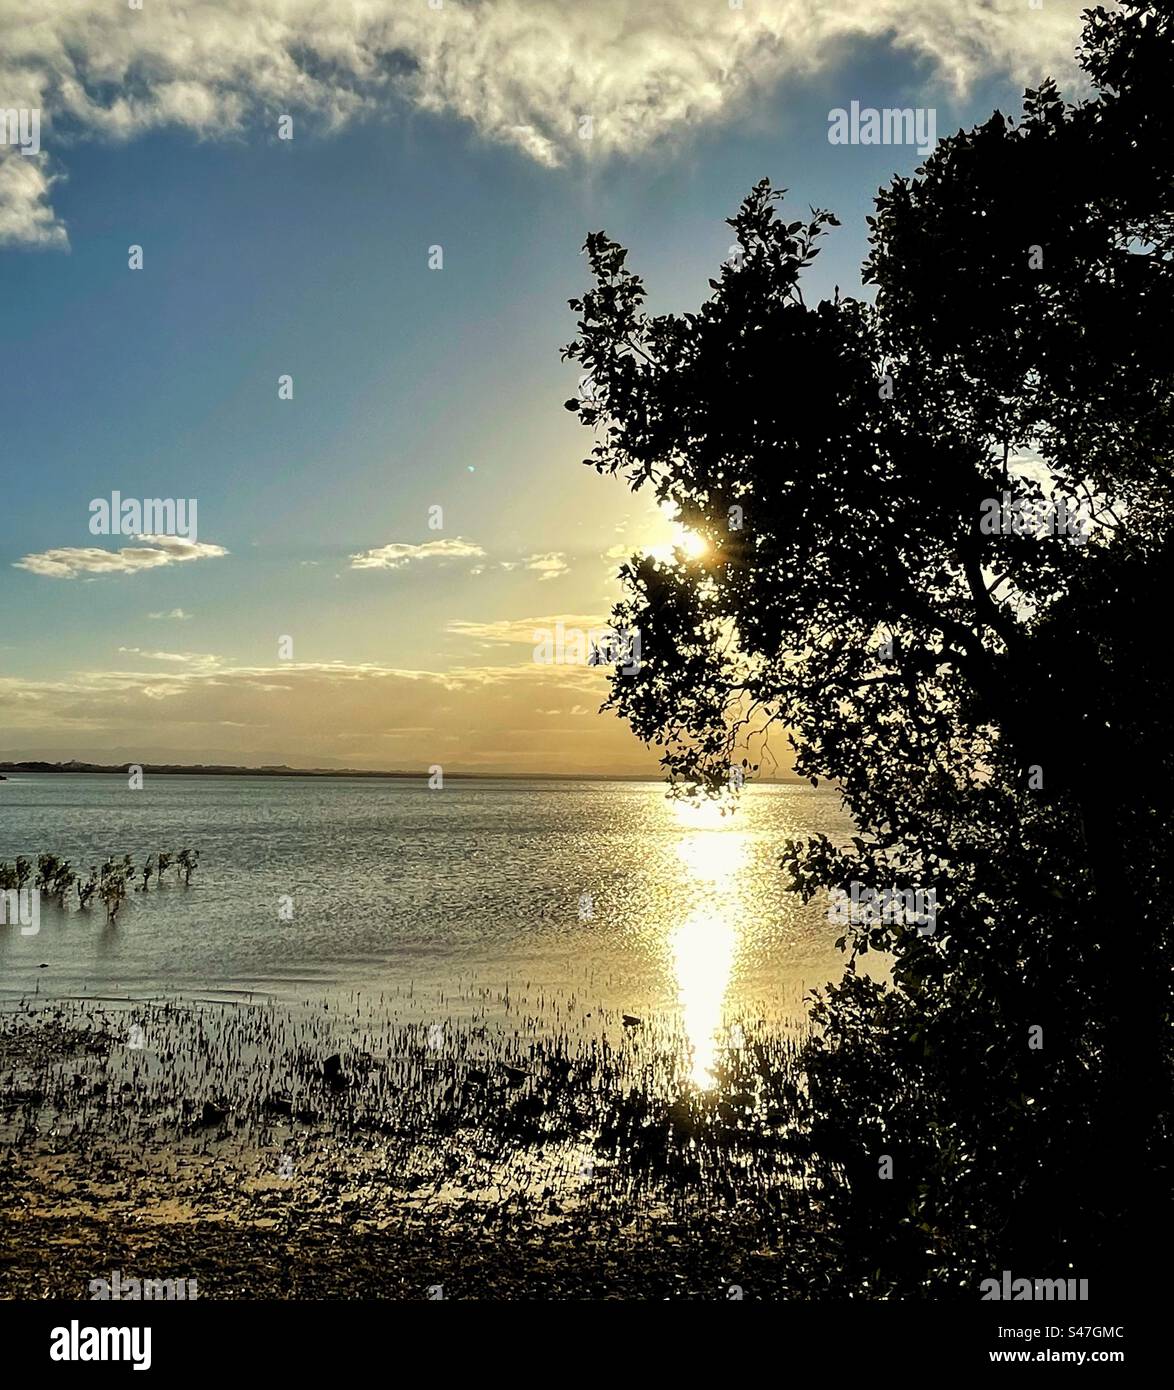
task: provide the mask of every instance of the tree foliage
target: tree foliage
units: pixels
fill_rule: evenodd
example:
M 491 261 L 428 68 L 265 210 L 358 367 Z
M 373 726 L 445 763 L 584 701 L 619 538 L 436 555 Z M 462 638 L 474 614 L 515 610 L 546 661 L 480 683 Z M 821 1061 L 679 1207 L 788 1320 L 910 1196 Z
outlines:
M 708 545 L 703 556 L 629 560 L 615 626 L 641 632 L 641 669 L 614 677 L 611 701 L 642 739 L 658 744 L 674 783 L 716 794 L 757 735 L 783 730 L 801 777 L 835 782 L 860 833 L 849 847 L 820 838 L 790 845 L 784 860 L 791 888 L 814 901 L 851 884 L 935 887 L 938 929 L 929 937 L 900 922 L 850 925 L 846 978 L 815 1001 L 819 1038 L 808 1051 L 813 1140 L 863 1278 L 894 1288 L 944 1284 L 969 1289 L 1013 1259 L 1026 1275 L 1057 1273 L 1074 1261 L 1118 1261 L 1122 1221 L 1162 1191 L 1168 1156 L 1169 881 L 1172 689 L 1164 643 L 1174 522 L 1174 115 L 1174 21 L 1155 4 L 1089 11 L 1080 56 L 1094 95 L 1066 105 L 1051 82 L 1027 93 L 1019 120 L 999 115 L 942 141 L 921 169 L 878 193 L 864 277 L 873 301 L 842 295 L 808 306 L 800 282 L 834 216 L 783 219 L 783 192 L 759 182 L 731 221 L 740 249 L 697 312 L 651 316 L 624 249 L 600 231 L 585 242 L 594 286 L 573 303 L 579 333 L 564 353 L 591 376 L 590 396 L 568 403 L 597 436 L 588 464 L 668 501 Z M 987 532 L 983 505 L 1005 495 L 1080 513 L 1087 535 Z M 892 953 L 891 987 L 858 977 L 853 962 L 868 949 Z M 893 1178 L 877 1178 L 880 1155 L 893 1157 Z

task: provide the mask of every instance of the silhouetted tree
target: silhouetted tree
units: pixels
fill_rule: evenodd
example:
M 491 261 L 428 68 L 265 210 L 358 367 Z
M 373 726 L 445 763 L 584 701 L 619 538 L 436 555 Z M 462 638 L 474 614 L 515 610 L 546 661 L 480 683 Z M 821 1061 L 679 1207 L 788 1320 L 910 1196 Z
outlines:
M 577 301 L 578 335 L 564 352 L 590 375 L 591 392 L 567 405 L 598 433 L 589 465 L 656 491 L 709 546 L 701 557 L 632 558 L 614 625 L 641 632 L 642 667 L 614 678 L 611 700 L 682 786 L 716 793 L 773 728 L 786 732 L 800 776 L 834 780 L 860 833 L 849 850 L 820 837 L 788 847 L 790 884 L 808 900 L 851 885 L 934 887 L 940 902 L 933 936 L 897 920 L 848 925 L 849 972 L 816 1003 L 820 1038 L 808 1051 L 813 1140 L 864 1275 L 895 1288 L 945 1284 L 968 1290 L 1008 1262 L 1031 1277 L 1093 1260 L 1119 1264 L 1125 1217 L 1161 1200 L 1168 1157 L 1169 916 L 1164 891 L 1171 855 L 1171 684 L 1163 630 L 1173 549 L 1174 272 L 1174 22 L 1154 4 L 1088 14 L 1080 59 L 1098 94 L 1067 106 L 1050 83 L 1026 95 L 1021 121 L 1000 116 L 942 141 L 917 175 L 879 192 L 865 271 L 875 303 L 842 296 L 808 306 L 799 282 L 833 216 L 781 221 L 781 193 L 760 182 L 731 221 L 741 248 L 697 312 L 650 316 L 624 250 L 600 231 L 584 246 L 596 285 Z M 893 953 L 892 988 L 855 976 L 855 956 L 871 949 Z
M 84 881 L 79 877 L 77 881 L 77 888 L 79 907 L 83 909 L 88 908 L 90 902 L 99 887 L 98 871 L 96 867 L 91 867 L 88 877 Z
M 130 855 L 125 855 L 121 860 L 107 859 L 100 868 L 98 877 L 97 894 L 107 909 L 107 921 L 112 924 L 116 922 L 117 915 L 129 892 L 133 890 L 135 872 Z
M 51 854 L 38 855 L 38 865 L 35 886 L 38 890 L 56 898 L 60 905 L 64 906 L 65 895 L 76 880 L 76 876 L 69 862 Z
M 191 879 L 198 866 L 199 850 L 193 851 L 185 848 L 178 853 L 177 860 L 177 877 L 182 875 L 186 887 L 190 885 Z
M 0 890 L 24 889 L 32 873 L 33 867 L 31 862 L 27 857 L 17 855 L 13 864 L 0 863 Z

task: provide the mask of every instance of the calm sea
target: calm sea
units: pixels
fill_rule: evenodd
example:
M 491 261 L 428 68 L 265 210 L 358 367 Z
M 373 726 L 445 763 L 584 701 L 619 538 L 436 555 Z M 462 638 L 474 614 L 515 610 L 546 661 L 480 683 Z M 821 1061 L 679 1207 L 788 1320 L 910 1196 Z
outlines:
M 661 784 L 449 780 L 441 791 L 413 781 L 148 776 L 144 790 L 130 791 L 124 776 L 16 774 L 0 785 L 0 861 L 51 850 L 86 868 L 108 854 L 130 853 L 139 865 L 151 851 L 199 848 L 202 862 L 190 890 L 173 881 L 130 899 L 113 928 L 98 904 L 85 913 L 43 906 L 39 934 L 23 935 L 18 925 L 0 925 L 0 996 L 11 1000 L 30 993 L 100 997 L 270 998 L 288 1004 L 354 994 L 395 1000 L 396 1012 L 410 1013 L 413 998 L 446 999 L 456 1013 L 481 991 L 524 990 L 531 997 L 564 995 L 636 1012 L 678 1008 L 701 1031 L 735 1005 L 797 1016 L 805 990 L 838 976 L 843 965 L 822 905 L 803 906 L 786 888 L 778 863 L 785 839 L 820 831 L 841 843 L 853 832 L 833 792 L 802 786 L 750 787 L 732 817 L 667 801 Z

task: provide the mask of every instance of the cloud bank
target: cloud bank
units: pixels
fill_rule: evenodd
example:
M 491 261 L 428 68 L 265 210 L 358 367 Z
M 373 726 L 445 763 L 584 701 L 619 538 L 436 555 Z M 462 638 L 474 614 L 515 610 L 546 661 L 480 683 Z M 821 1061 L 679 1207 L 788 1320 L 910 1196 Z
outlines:
M 978 77 L 1002 74 L 1022 83 L 1070 73 L 1083 0 L 1049 0 L 1037 11 L 1021 0 L 960 4 L 955 0 L 748 0 L 737 10 L 725 0 L 666 0 L 640 5 L 627 0 L 444 0 L 438 9 L 421 0 L 198 0 L 179 6 L 148 0 L 140 11 L 110 0 L 60 0 L 32 8 L 20 0 L 0 0 L 0 107 L 43 110 L 42 153 L 30 159 L 0 145 L 0 242 L 63 246 L 67 237 L 50 204 L 50 192 L 77 135 L 124 140 L 161 127 L 180 127 L 209 139 L 238 135 L 287 113 L 335 131 L 363 114 L 412 109 L 458 117 L 486 139 L 512 146 L 545 166 L 639 152 L 663 138 L 738 114 L 753 91 L 839 63 L 853 41 L 885 41 L 926 63 L 928 78 L 961 93 Z
M 442 673 L 363 664 L 290 662 L 261 667 L 240 666 L 202 654 L 141 651 L 127 647 L 120 654 L 145 665 L 134 671 L 80 671 L 60 681 L 25 679 L 0 672 L 0 758 L 44 757 L 103 761 L 284 762 L 299 766 L 335 766 L 419 770 L 422 784 L 429 766 L 439 762 L 446 770 L 581 773 L 653 774 L 657 762 L 616 716 L 596 713 L 606 694 L 607 674 L 593 668 L 537 665 L 525 658 L 508 667 L 465 667 Z M 536 730 L 535 708 L 548 715 Z

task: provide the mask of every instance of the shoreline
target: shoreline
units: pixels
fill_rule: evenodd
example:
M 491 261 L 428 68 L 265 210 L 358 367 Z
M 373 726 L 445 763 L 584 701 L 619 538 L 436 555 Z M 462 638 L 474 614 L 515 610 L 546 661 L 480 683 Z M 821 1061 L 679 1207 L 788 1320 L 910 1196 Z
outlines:
M 10 780 L 10 775 L 98 775 L 125 776 L 135 766 L 145 775 L 166 776 L 207 776 L 253 778 L 321 778 L 427 781 L 430 775 L 428 768 L 419 771 L 315 768 L 296 768 L 285 766 L 192 765 L 143 763 L 102 764 L 79 762 L 55 763 L 29 760 L 22 762 L 0 762 L 0 781 Z M 668 785 L 661 774 L 616 773 L 464 772 L 445 769 L 445 781 L 498 781 L 572 783 L 589 782 Z M 754 778 L 754 785 L 779 786 L 809 786 L 805 778 Z
M 4 1234 L 0 1297 L 87 1298 L 88 1283 L 119 1269 L 125 1278 L 197 1279 L 202 1298 L 427 1298 L 438 1283 L 449 1298 L 725 1298 L 730 1284 L 745 1286 L 745 1297 L 801 1297 L 834 1279 L 835 1245 L 819 1216 L 820 1194 L 806 1184 L 794 1039 L 750 1031 L 712 1093 L 691 1085 L 675 1028 L 652 1019 L 608 1037 L 542 1039 L 525 1026 L 391 1024 L 346 1048 L 328 1015 L 298 1021 L 285 1011 L 159 1008 L 118 1011 L 58 1000 L 0 1015 L 0 1139 L 6 1151 L 0 1198 Z M 751 1095 L 753 1077 L 769 1076 L 772 1095 Z

